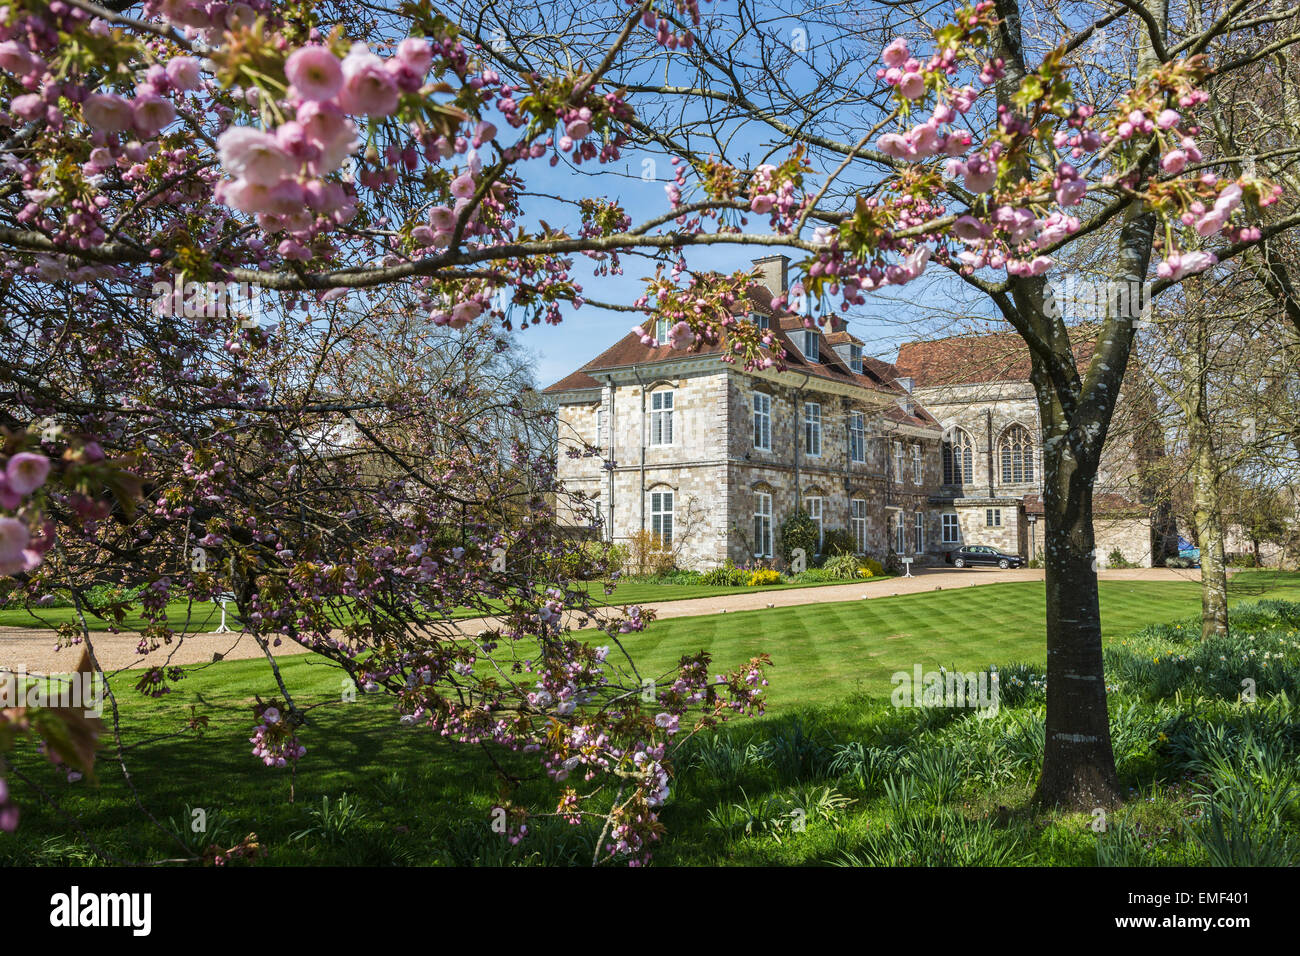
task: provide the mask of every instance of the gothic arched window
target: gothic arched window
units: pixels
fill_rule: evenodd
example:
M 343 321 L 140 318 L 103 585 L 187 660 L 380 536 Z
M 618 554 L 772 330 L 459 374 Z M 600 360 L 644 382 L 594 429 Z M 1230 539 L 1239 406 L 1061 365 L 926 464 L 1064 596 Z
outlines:
M 1032 441 L 1029 432 L 1024 426 L 1017 424 L 1009 427 L 1003 432 L 999 447 L 1001 478 L 1003 484 L 1030 482 L 1034 480 L 1034 457 Z
M 973 443 L 968 433 L 960 428 L 954 427 L 946 433 L 942 446 L 944 483 L 950 485 L 960 485 L 973 481 Z

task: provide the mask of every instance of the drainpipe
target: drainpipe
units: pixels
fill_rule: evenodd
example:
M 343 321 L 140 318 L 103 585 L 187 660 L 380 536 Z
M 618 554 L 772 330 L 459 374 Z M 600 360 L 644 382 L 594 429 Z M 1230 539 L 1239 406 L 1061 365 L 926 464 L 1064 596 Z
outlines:
M 646 446 L 647 436 L 646 399 L 647 387 L 643 381 L 638 366 L 632 365 L 632 372 L 640 388 L 640 407 L 641 411 L 640 424 L 640 460 L 639 464 L 640 478 L 640 530 L 645 531 L 646 485 Z

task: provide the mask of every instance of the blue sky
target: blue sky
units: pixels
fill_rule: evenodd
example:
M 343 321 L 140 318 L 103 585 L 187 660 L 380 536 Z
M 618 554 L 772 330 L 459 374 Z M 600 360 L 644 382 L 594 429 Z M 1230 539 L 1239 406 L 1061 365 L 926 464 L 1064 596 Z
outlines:
M 867 343 L 868 354 L 892 360 L 901 341 L 941 336 L 984 326 L 970 317 L 990 314 L 990 302 L 941 268 L 933 265 L 920 280 L 872 298 L 869 305 L 848 312 L 849 329 Z M 585 196 L 617 198 L 636 223 L 669 210 L 664 188 L 674 174 L 668 155 L 627 149 L 619 161 L 603 166 L 588 162 L 576 169 L 565 162 L 551 168 L 544 160 L 526 163 L 521 170 L 531 192 L 574 199 Z M 536 356 L 536 383 L 543 388 L 568 374 L 623 337 L 638 319 L 634 314 L 602 310 L 589 305 L 577 310 L 566 308 L 562 325 L 529 327 L 516 340 Z M 573 274 L 589 298 L 631 304 L 644 290 L 643 278 L 654 274 L 654 263 L 638 256 L 624 258 L 624 277 L 595 277 L 591 260 L 576 255 Z M 780 162 L 784 155 L 772 155 L 771 130 L 761 123 L 724 127 L 730 161 L 749 167 L 765 161 Z M 778 252 L 771 247 L 736 245 L 685 250 L 688 268 L 731 272 L 748 266 L 752 259 Z M 523 221 L 534 227 L 538 217 L 576 232 L 574 211 L 545 198 L 528 200 Z M 798 72 L 817 64 L 819 38 L 814 27 L 807 38 L 809 59 L 786 75 L 787 80 L 798 85 Z M 804 25 L 799 20 L 777 15 L 764 24 L 779 34 L 787 20 L 791 28 Z M 676 64 L 671 61 L 666 73 L 653 78 L 673 83 L 690 77 L 674 75 Z M 747 231 L 766 232 L 766 217 L 750 216 Z M 694 199 L 690 179 L 683 198 Z M 648 181 L 643 163 L 654 160 Z M 689 103 L 685 108 L 685 119 L 694 119 Z M 635 95 L 628 100 L 635 110 L 640 106 Z M 822 180 L 818 177 L 807 188 L 818 189 Z M 797 262 L 803 255 L 786 251 Z M 870 174 L 860 169 L 856 181 Z
M 990 314 L 990 303 L 940 267 L 933 265 L 921 279 L 873 298 L 869 305 L 848 313 L 849 329 L 867 343 L 868 354 L 891 360 L 900 342 L 966 331 L 977 325 L 969 317 Z M 551 168 L 544 159 L 525 163 L 520 170 L 530 192 L 572 200 L 591 195 L 618 199 L 636 223 L 669 210 L 664 188 L 674 174 L 669 155 L 627 148 L 619 161 L 603 166 L 589 162 L 576 169 L 565 162 Z M 634 314 L 587 307 L 577 310 L 566 308 L 562 325 L 529 327 L 516 340 L 535 355 L 536 383 L 543 388 L 573 371 L 624 336 L 638 319 Z M 825 61 L 855 63 L 869 84 L 875 51 L 862 48 L 855 31 L 829 31 L 822 37 L 818 26 L 773 6 L 763 9 L 759 22 L 773 40 L 801 33 L 807 52 L 785 65 L 784 81 L 795 87 L 814 83 Z M 624 258 L 624 277 L 595 278 L 592 261 L 575 255 L 573 273 L 589 298 L 631 304 L 644 292 L 643 278 L 654 274 L 654 263 L 637 256 Z M 715 129 L 727 146 L 729 161 L 751 168 L 761 162 L 780 162 L 786 155 L 773 153 L 772 131 L 763 123 L 718 123 Z M 752 259 L 779 251 L 770 247 L 736 245 L 685 250 L 688 268 L 731 272 L 748 266 Z M 539 217 L 576 234 L 574 209 L 535 195 L 525 202 L 524 224 L 535 228 Z M 619 81 L 695 84 L 697 79 L 678 57 L 658 55 L 645 77 L 620 76 Z M 703 117 L 703 111 L 689 103 L 681 104 L 681 118 L 690 124 Z M 654 115 L 653 101 L 640 101 L 634 93 L 628 103 L 642 115 Z M 766 217 L 749 216 L 748 232 L 766 232 Z M 860 168 L 852 179 L 860 185 L 871 180 L 871 171 Z M 816 168 L 809 188 L 816 191 L 822 181 Z M 883 20 L 894 19 L 886 7 L 874 13 Z M 690 179 L 683 198 L 695 199 Z M 648 176 L 643 164 L 648 159 L 654 162 Z M 622 4 L 612 4 L 610 10 L 621 14 Z M 692 138 L 694 148 L 702 148 L 703 140 Z M 605 0 L 592 0 L 600 8 Z
M 903 287 L 870 297 L 869 304 L 846 313 L 850 330 L 867 343 L 868 354 L 891 360 L 901 342 L 956 333 L 984 326 L 973 317 L 990 314 L 988 301 L 938 266 L 932 266 L 923 277 Z M 517 341 L 535 355 L 537 384 L 542 388 L 565 376 L 622 338 L 637 321 L 636 315 L 585 305 L 582 309 L 564 308 L 564 321 L 558 326 L 533 326 L 518 334 Z M 641 160 L 651 154 L 628 153 L 610 168 L 600 172 L 551 167 L 528 169 L 530 187 L 541 192 L 570 197 L 597 194 L 618 199 L 636 222 L 667 210 L 665 174 L 650 182 L 640 179 Z M 654 262 L 638 256 L 623 258 L 624 276 L 597 277 L 593 273 L 594 261 L 576 255 L 572 274 L 592 299 L 631 304 L 644 290 L 644 279 L 654 273 Z M 793 266 L 803 255 L 796 250 L 777 250 L 769 246 L 707 246 L 684 251 L 688 268 L 728 272 L 747 267 L 753 259 L 783 251 L 792 258 L 791 282 L 797 277 Z M 553 208 L 535 213 L 551 222 L 565 221 L 566 213 Z M 765 232 L 763 217 L 750 216 L 749 231 Z M 655 167 L 660 171 L 672 169 L 667 159 L 659 156 Z

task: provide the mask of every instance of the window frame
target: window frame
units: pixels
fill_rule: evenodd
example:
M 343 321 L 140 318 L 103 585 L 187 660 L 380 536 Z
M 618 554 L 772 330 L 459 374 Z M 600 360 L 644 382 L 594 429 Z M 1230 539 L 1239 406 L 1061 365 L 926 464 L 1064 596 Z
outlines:
M 755 549 L 754 556 L 758 558 L 771 558 L 774 554 L 774 543 L 772 494 L 767 492 L 755 492 L 754 517 L 755 541 Z
M 959 517 L 956 513 L 946 512 L 941 515 L 941 540 L 943 544 L 960 544 L 960 522 Z M 948 536 L 950 528 L 952 532 L 952 536 Z
M 859 375 L 864 374 L 864 368 L 862 346 L 854 344 L 850 344 L 849 353 L 850 353 L 849 364 L 851 371 Z
M 1002 521 L 1002 508 L 986 508 L 986 528 L 1000 528 L 1003 526 Z
M 924 476 L 922 445 L 919 443 L 911 443 L 911 458 L 913 483 L 918 485 L 923 484 Z
M 851 463 L 862 464 L 866 462 L 866 434 L 865 413 L 858 411 L 850 411 L 849 416 L 848 434 L 849 442 L 849 459 Z
M 968 432 L 959 426 L 954 426 L 942 441 L 942 457 L 943 483 L 950 486 L 970 484 L 973 480 L 973 468 L 974 444 Z M 962 454 L 958 456 L 959 449 Z
M 651 533 L 654 539 L 662 548 L 670 550 L 673 546 L 675 526 L 675 493 L 672 489 L 665 491 L 650 491 L 651 501 Z M 667 508 L 663 507 L 666 498 Z M 666 527 L 666 537 L 663 533 Z
M 813 364 L 820 364 L 820 333 L 815 329 L 808 329 L 803 330 L 803 340 L 800 344 L 800 349 L 805 360 Z
M 675 400 L 675 390 L 670 388 L 662 388 L 651 392 L 651 406 L 649 426 L 648 444 L 652 447 L 672 447 L 675 443 L 674 424 Z M 666 426 L 667 440 L 664 440 L 665 422 Z
M 913 531 L 913 554 L 922 554 L 925 550 L 925 516 L 923 511 L 914 512 Z
M 894 545 L 895 553 L 899 555 L 906 555 L 906 529 L 904 519 L 904 513 L 900 508 L 894 512 Z
M 907 460 L 906 454 L 904 450 L 904 444 L 901 440 L 895 439 L 892 444 L 892 452 L 894 460 L 894 480 L 896 484 L 903 484 L 905 481 L 905 467 Z
M 1028 428 L 1016 422 L 1004 429 L 999 439 L 998 450 L 999 480 L 1001 484 L 1015 484 L 1032 483 L 1035 479 L 1035 459 L 1032 437 Z M 1016 477 L 1017 467 L 1021 476 Z
M 804 452 L 806 457 L 813 458 L 822 458 L 822 416 L 820 403 L 804 401 Z M 812 409 L 816 410 L 815 416 L 809 414 Z M 815 436 L 815 451 L 813 440 Z
M 850 529 L 853 534 L 858 553 L 865 553 L 867 549 L 867 518 L 866 499 L 854 498 L 850 500 Z
M 671 329 L 670 320 L 663 318 L 656 318 L 654 328 L 655 330 L 654 337 L 660 345 L 667 343 L 670 329 Z
M 772 451 L 771 417 L 772 395 L 762 392 L 753 392 L 751 405 L 753 418 L 753 447 L 758 450 L 767 451 Z M 765 408 L 760 410 L 760 398 Z M 760 443 L 760 437 L 765 437 L 765 443 Z M 763 424 L 760 429 L 760 420 Z

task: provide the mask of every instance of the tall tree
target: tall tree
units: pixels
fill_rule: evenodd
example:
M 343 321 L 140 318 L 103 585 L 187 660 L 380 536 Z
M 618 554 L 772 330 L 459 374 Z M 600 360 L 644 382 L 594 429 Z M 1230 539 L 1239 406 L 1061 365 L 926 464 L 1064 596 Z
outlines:
M 244 617 L 259 641 L 296 640 L 396 698 L 407 713 L 459 739 L 533 748 L 557 783 L 581 766 L 623 795 L 606 808 L 611 852 L 641 861 L 658 832 L 654 809 L 666 795 L 665 750 L 689 712 L 704 723 L 761 706 L 761 659 L 712 685 L 706 658 L 687 661 L 649 694 L 627 653 L 615 675 L 606 653 L 569 632 L 564 612 L 592 609 L 561 573 L 551 520 L 517 527 L 495 521 L 493 504 L 509 490 L 542 507 L 547 470 L 523 452 L 512 470 L 464 424 L 458 454 L 443 455 L 444 416 L 460 398 L 441 383 L 404 395 L 391 378 L 348 382 L 345 342 L 371 333 L 337 302 L 376 286 L 400 288 L 435 325 L 554 323 L 591 297 L 575 275 L 573 256 L 589 256 L 598 279 L 643 256 L 656 268 L 638 302 L 606 305 L 669 319 L 673 346 L 722 341 L 749 368 L 779 364 L 760 328 L 735 315 L 752 276 L 691 272 L 684 256 L 709 245 L 799 249 L 810 322 L 915 279 L 934 262 L 981 293 L 1028 344 L 1043 425 L 1048 571 L 1048 738 L 1039 799 L 1087 809 L 1119 800 L 1106 717 L 1092 529 L 1092 488 L 1133 340 L 1133 315 L 1121 312 L 1098 324 L 1091 363 L 1081 369 L 1045 278 L 1054 254 L 1093 232 L 1113 236 L 1114 279 L 1142 286 L 1158 250 L 1157 292 L 1296 225 L 1294 216 L 1253 224 L 1274 190 L 1254 173 L 1201 166 L 1194 156 L 1204 77 L 1242 68 L 1215 45 L 1260 20 L 1293 28 L 1300 12 L 1233 4 L 1211 19 L 1149 0 L 1028 20 L 1015 0 L 980 1 L 930 28 L 920 7 L 835 4 L 782 11 L 746 1 L 705 14 L 697 3 L 461 5 L 441 14 L 422 1 L 386 11 L 368 3 L 218 6 L 190 0 L 149 0 L 131 17 L 85 0 L 10 5 L 0 49 L 7 112 L 0 203 L 5 387 L 11 391 L 1 560 L 34 589 L 89 572 L 89 561 L 147 570 L 156 612 L 171 594 L 213 595 L 215 576 L 188 559 L 190 545 L 211 548 L 234 579 Z M 240 283 L 273 297 L 276 327 L 183 308 L 194 282 Z M 632 149 L 669 169 L 662 201 L 633 208 L 581 172 L 613 172 Z M 447 631 L 455 605 L 511 595 L 507 627 L 470 648 Z M 258 712 L 261 747 L 273 762 L 296 754 L 295 726 Z M 1087 45 L 1103 28 L 1124 25 L 1101 71 Z M 343 415 L 365 446 L 342 450 L 328 432 Z M 541 673 L 517 678 L 527 642 L 539 643 Z M 604 626 L 610 643 L 645 620 L 631 613 Z M 176 632 L 160 617 L 152 637 L 165 644 Z M 68 545 L 46 561 L 53 535 Z M 162 299 L 153 313 L 128 306 Z

